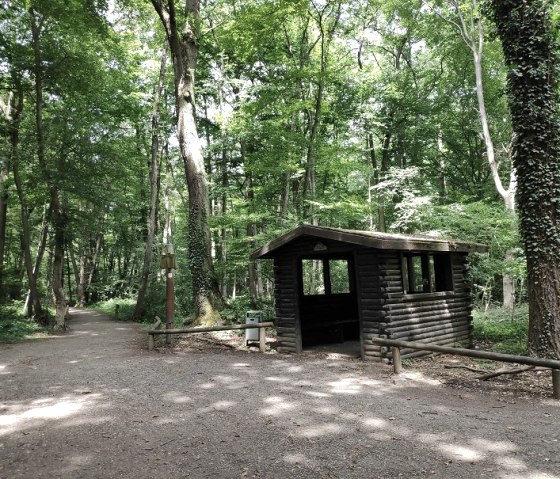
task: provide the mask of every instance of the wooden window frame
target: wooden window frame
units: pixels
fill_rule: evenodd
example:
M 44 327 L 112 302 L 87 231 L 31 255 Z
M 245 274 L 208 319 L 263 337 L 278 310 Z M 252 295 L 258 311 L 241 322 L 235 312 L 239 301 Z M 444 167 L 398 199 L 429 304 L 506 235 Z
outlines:
M 432 294 L 448 294 L 454 291 L 451 257 L 449 253 L 425 252 L 411 252 L 409 253 L 401 253 L 401 274 L 403 290 L 405 295 Z M 415 274 L 414 269 L 414 259 L 419 257 L 421 262 L 422 290 L 416 288 Z M 432 278 L 431 264 L 433 264 L 433 273 L 434 277 Z

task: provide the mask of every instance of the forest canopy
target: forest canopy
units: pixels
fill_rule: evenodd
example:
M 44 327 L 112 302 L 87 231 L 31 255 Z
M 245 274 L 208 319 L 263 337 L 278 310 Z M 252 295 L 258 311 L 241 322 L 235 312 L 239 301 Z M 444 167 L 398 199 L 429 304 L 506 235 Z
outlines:
M 143 304 L 135 313 L 136 318 L 151 317 L 165 307 L 165 280 L 159 264 L 163 244 L 174 244 L 177 264 L 175 280 L 177 316 L 185 319 L 205 309 L 241 302 L 244 307 L 263 307 L 273 301 L 272 265 L 249 262 L 249 254 L 259 246 L 300 223 L 395 233 L 425 233 L 488 244 L 489 254 L 474 257 L 470 271 L 476 305 L 502 304 L 510 309 L 529 300 L 524 243 L 519 239 L 516 200 L 518 182 L 515 163 L 517 125 L 512 110 L 511 65 L 497 6 L 457 0 L 226 0 L 206 1 L 0 0 L 0 302 L 20 301 L 28 314 L 46 325 L 49 307 L 55 307 L 56 324 L 64 328 L 63 311 L 67 303 L 81 305 L 113 298 L 137 298 L 140 290 Z M 555 53 L 552 2 L 525 2 L 548 13 L 543 24 Z M 215 294 L 208 303 L 201 303 L 201 291 Z M 201 191 L 207 196 L 200 201 L 193 194 Z M 188 170 L 197 161 L 197 173 Z

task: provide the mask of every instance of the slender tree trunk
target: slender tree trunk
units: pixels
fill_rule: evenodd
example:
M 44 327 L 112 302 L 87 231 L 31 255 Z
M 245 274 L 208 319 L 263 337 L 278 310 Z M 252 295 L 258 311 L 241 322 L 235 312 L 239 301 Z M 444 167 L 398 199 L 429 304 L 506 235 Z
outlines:
M 445 159 L 444 148 L 444 144 L 441 132 L 439 132 L 438 137 L 438 155 L 439 177 L 439 200 L 440 204 L 444 204 L 446 200 L 447 194 L 446 166 Z
M 227 298 L 228 288 L 228 278 L 226 265 L 228 253 L 227 229 L 223 226 L 220 233 L 221 237 L 221 260 L 223 272 L 222 275 L 221 288 L 221 293 L 222 297 Z M 227 189 L 229 185 L 227 162 L 227 151 L 225 147 L 222 150 L 221 172 L 222 180 L 221 213 L 224 218 L 227 213 L 227 199 L 228 201 Z
M 374 139 L 372 133 L 368 133 L 366 141 L 367 150 L 369 151 L 370 159 L 372 166 L 374 181 L 374 186 L 377 187 L 381 180 L 381 174 L 375 150 Z M 386 232 L 384 201 L 384 196 L 381 190 L 377 189 L 376 199 L 377 207 L 378 230 L 382 232 Z
M 479 115 L 486 150 L 487 158 L 495 188 L 504 201 L 506 215 L 513 216 L 515 208 L 515 195 L 517 187 L 517 180 L 514 167 L 511 168 L 508 190 L 504 187 L 500 176 L 496 159 L 494 145 L 490 130 L 488 117 L 485 105 L 482 64 L 484 41 L 484 35 L 482 23 L 479 14 L 477 0 L 471 0 L 470 19 L 466 18 L 465 14 L 458 0 L 450 0 L 459 19 L 459 31 L 464 41 L 472 52 L 475 71 L 476 90 Z M 513 277 L 505 272 L 502 276 L 503 296 L 503 308 L 513 309 L 515 302 L 515 290 Z M 506 262 L 514 257 L 513 251 L 508 251 L 505 258 Z
M 211 255 L 211 241 L 209 225 L 209 193 L 201 145 L 198 135 L 195 119 L 195 101 L 194 88 L 199 40 L 194 26 L 199 15 L 199 0 L 185 0 L 186 19 L 181 33 L 178 29 L 175 1 L 151 0 L 154 7 L 160 18 L 165 29 L 173 60 L 176 100 L 177 126 L 179 145 L 183 160 L 189 195 L 188 216 L 188 237 L 190 268 L 192 279 L 196 324 L 211 324 L 219 321 L 219 310 L 224 306 L 215 275 Z
M 31 254 L 31 231 L 29 221 L 29 213 L 26 196 L 19 172 L 19 159 L 17 154 L 12 157 L 12 164 L 14 181 L 20 204 L 22 231 L 22 245 L 25 269 L 27 274 L 29 289 L 28 299 L 26 303 L 28 306 L 24 309 L 28 317 L 34 316 L 40 324 L 46 326 L 48 323 L 48 317 L 45 310 L 43 310 L 38 292 L 36 277 L 34 270 Z
M 45 205 L 43 215 L 43 219 L 39 243 L 38 245 L 33 268 L 33 275 L 35 284 L 37 284 L 41 264 L 48 241 L 50 230 L 50 205 Z M 34 308 L 37 309 L 35 305 L 38 300 L 36 290 L 34 293 L 29 288 L 24 305 L 24 309 L 25 313 L 28 317 L 32 316 L 32 312 Z
M 9 155 L 1 155 L 0 158 L 0 303 L 4 300 L 3 273 L 4 268 L 5 246 L 7 218 L 8 198 L 8 179 L 10 168 L 9 159 Z M 0 108 L 6 121 L 8 141 L 12 146 L 12 152 L 14 147 L 13 144 L 14 138 L 17 138 L 17 132 L 14 137 L 14 131 L 19 129 L 19 119 L 24 103 L 14 99 L 14 93 L 11 91 L 5 104 L 0 97 Z M 14 105 L 15 101 L 19 103 Z M 22 95 L 17 96 L 22 97 Z
M 89 271 L 86 275 L 86 279 L 84 283 L 84 294 L 86 301 L 89 294 L 89 290 L 92 284 L 97 270 L 99 266 L 99 255 L 100 255 L 104 237 L 102 232 L 99 232 L 95 240 L 95 243 Z M 110 265 L 110 270 L 113 271 L 114 270 L 113 263 L 113 258 L 111 258 Z
M 37 141 L 37 157 L 43 177 L 49 189 L 51 205 L 51 215 L 54 226 L 54 240 L 52 290 L 55 300 L 56 312 L 54 330 L 66 330 L 66 301 L 63 286 L 64 252 L 66 219 L 62 209 L 60 192 L 50 176 L 46 163 L 45 150 L 45 141 L 43 123 L 43 82 L 41 37 L 43 19 L 38 17 L 32 6 L 30 12 L 34 58 L 35 117 Z M 59 170 L 64 171 L 62 166 Z
M 552 17 L 553 2 L 546 0 L 493 0 L 490 5 L 501 41 L 508 71 L 507 86 L 514 134 L 513 159 L 518 181 L 518 204 L 521 234 L 527 259 L 529 299 L 529 343 L 531 351 L 539 356 L 560 359 L 560 135 L 558 89 L 557 79 L 558 59 L 557 29 Z
M 72 268 L 72 272 L 74 277 L 74 281 L 76 285 L 76 298 L 75 307 L 82 307 L 85 300 L 83 284 L 83 278 L 85 278 L 85 256 L 83 253 L 83 249 L 80 253 L 80 263 L 79 267 L 74 250 L 73 246 L 71 243 L 67 245 L 67 253 L 69 257 Z M 68 267 L 70 268 L 70 264 Z
M 152 257 L 155 234 L 157 215 L 157 205 L 159 197 L 159 161 L 158 157 L 159 149 L 159 101 L 164 88 L 166 64 L 168 49 L 167 46 L 162 52 L 158 82 L 154 94 L 152 109 L 152 133 L 151 148 L 150 171 L 150 207 L 147 222 L 147 234 L 143 265 L 136 305 L 132 317 L 133 320 L 137 321 L 141 320 L 145 313 L 146 309 L 146 297 L 149 281 L 149 277 L 152 265 Z
M 314 204 L 317 199 L 316 158 L 317 141 L 322 117 L 324 91 L 327 79 L 326 77 L 329 59 L 329 49 L 331 41 L 338 24 L 341 12 L 341 5 L 339 4 L 333 23 L 328 29 L 325 17 L 327 8 L 330 8 L 328 3 L 322 10 L 316 10 L 317 18 L 317 25 L 319 30 L 320 58 L 320 67 L 314 101 L 315 99 L 314 109 L 307 112 L 308 122 L 307 130 L 308 132 L 308 142 L 306 158 L 306 196 L 310 201 L 304 209 L 304 217 L 310 218 L 313 225 L 318 225 L 318 217 L 317 217 Z
M 10 132 L 11 154 L 13 175 L 17 193 L 20 204 L 22 231 L 22 245 L 25 269 L 27 274 L 29 289 L 29 306 L 26 310 L 26 314 L 30 317 L 34 315 L 36 319 L 41 325 L 48 325 L 48 317 L 41 304 L 36 281 L 37 276 L 34 270 L 31 254 L 31 230 L 29 222 L 29 211 L 25 192 L 19 170 L 19 119 L 23 110 L 23 90 L 18 87 L 17 102 L 12 118 L 17 119 L 17 123 L 13 124 Z

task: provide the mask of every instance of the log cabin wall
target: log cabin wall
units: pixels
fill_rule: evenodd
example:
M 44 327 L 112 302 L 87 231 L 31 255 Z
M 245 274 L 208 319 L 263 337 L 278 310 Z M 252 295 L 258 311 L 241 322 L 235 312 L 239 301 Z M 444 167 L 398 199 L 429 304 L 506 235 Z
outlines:
M 384 260 L 385 254 L 381 253 L 377 250 L 361 247 L 356 252 L 356 263 L 359 312 L 361 317 L 361 333 L 362 359 L 379 361 L 383 360 L 383 357 L 380 346 L 374 345 L 369 341 L 372 337 L 378 337 L 381 333 L 381 327 L 385 314 L 383 307 L 385 302 L 382 296 L 386 290 L 386 285 L 384 277 L 384 272 L 380 266 L 380 262 Z
M 453 280 L 453 291 L 429 293 L 405 294 L 402 278 L 402 262 L 397 252 L 391 257 L 386 257 L 381 263 L 381 267 L 387 288 L 383 295 L 386 301 L 382 310 L 386 321 L 380 324 L 380 334 L 386 338 L 410 341 L 424 341 L 438 345 L 449 345 L 459 342 L 470 342 L 472 337 L 472 310 L 470 292 L 466 279 L 466 254 L 451 253 L 451 272 Z M 402 349 L 401 353 L 403 357 L 408 358 L 429 354 L 421 351 Z M 381 357 L 390 357 L 390 352 L 385 352 Z
M 297 265 L 295 257 L 287 257 L 284 256 L 274 259 L 275 297 L 276 321 L 277 337 L 279 344 L 278 351 L 282 353 L 300 353 L 302 349 L 301 332 L 299 325 L 299 307 L 298 296 Z

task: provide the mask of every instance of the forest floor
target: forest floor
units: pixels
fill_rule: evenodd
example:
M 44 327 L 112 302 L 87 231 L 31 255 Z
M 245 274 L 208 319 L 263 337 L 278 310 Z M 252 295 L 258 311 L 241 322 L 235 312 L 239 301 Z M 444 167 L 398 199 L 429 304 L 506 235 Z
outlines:
M 413 362 L 402 375 L 393 376 L 391 367 L 327 353 L 312 353 L 295 356 L 238 348 L 239 337 L 217 341 L 206 338 L 183 340 L 173 347 L 148 352 L 146 336 L 136 324 L 115 321 L 97 312 L 72 310 L 71 330 L 68 334 L 21 343 L 0 345 L 0 478 L 62 477 L 67 478 L 237 478 L 394 478 L 398 477 L 560 479 L 560 402 L 550 398 L 549 373 L 532 373 L 532 382 L 508 376 L 485 382 L 474 380 L 472 371 L 444 368 L 450 361 L 441 357 Z

